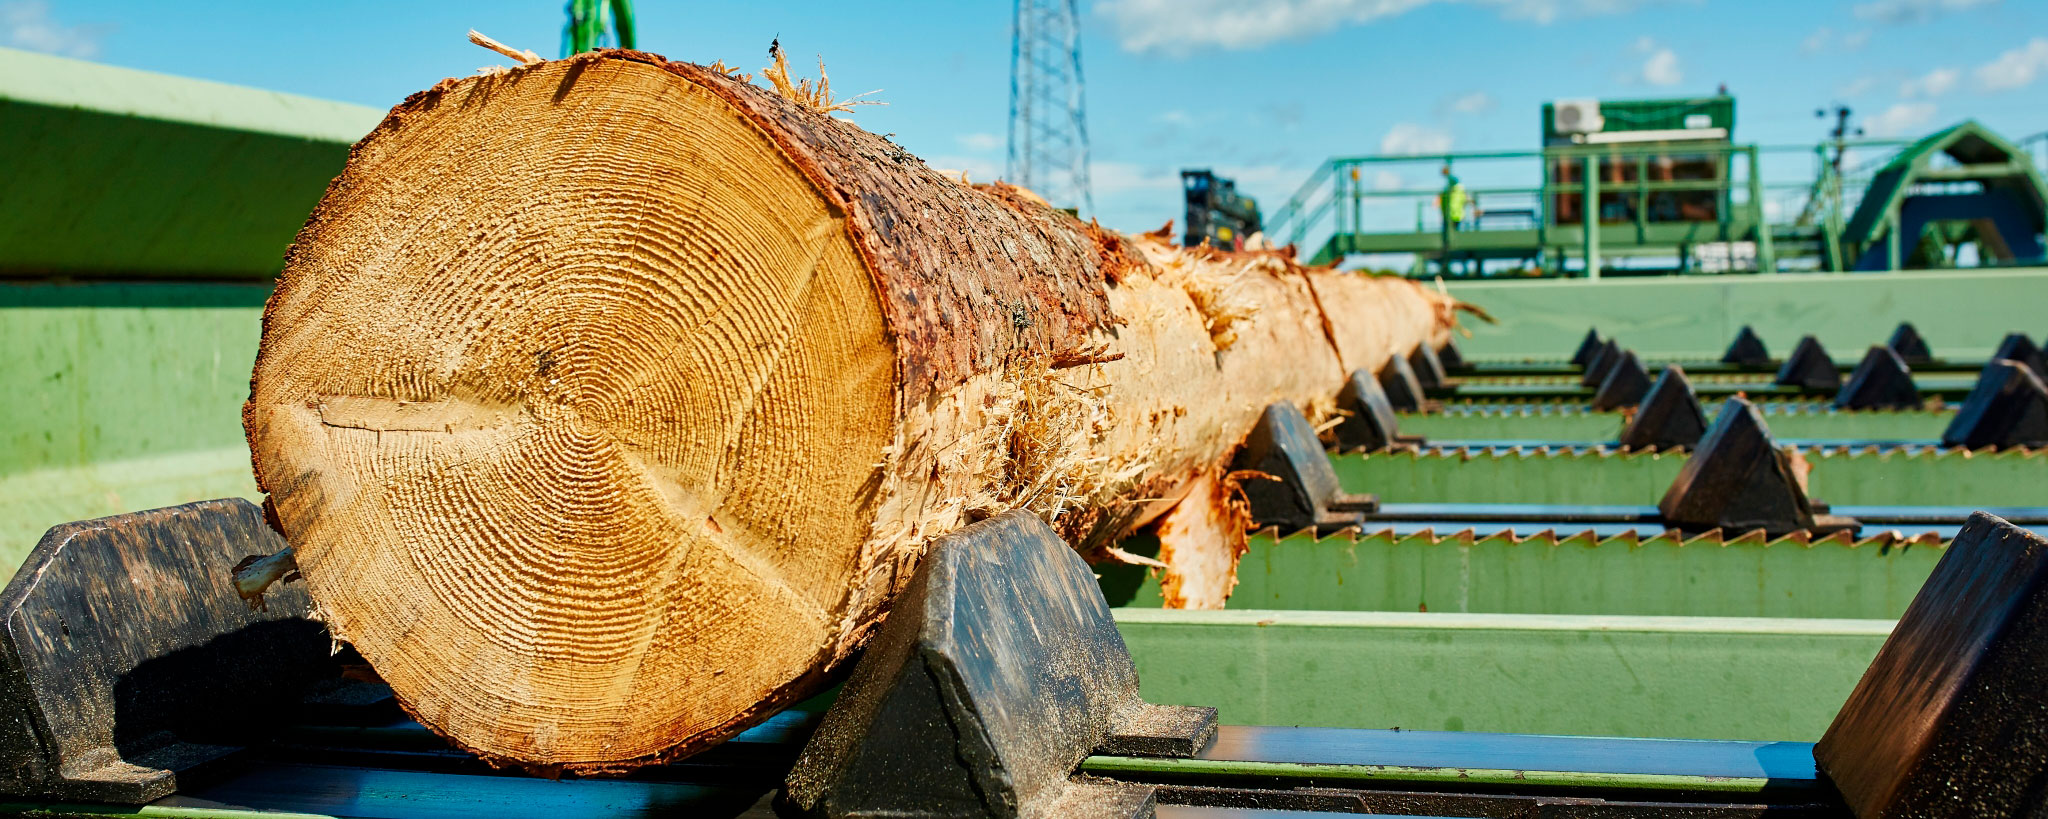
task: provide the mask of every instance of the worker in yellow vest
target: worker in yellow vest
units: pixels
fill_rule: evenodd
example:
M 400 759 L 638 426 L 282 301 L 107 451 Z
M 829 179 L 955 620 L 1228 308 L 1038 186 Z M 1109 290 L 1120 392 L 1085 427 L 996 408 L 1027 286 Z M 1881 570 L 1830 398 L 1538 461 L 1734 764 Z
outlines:
M 1461 229 L 1466 213 L 1468 202 L 1468 194 L 1461 182 L 1451 171 L 1447 164 L 1442 172 L 1446 179 L 1446 187 L 1440 197 L 1443 219 L 1447 231 Z

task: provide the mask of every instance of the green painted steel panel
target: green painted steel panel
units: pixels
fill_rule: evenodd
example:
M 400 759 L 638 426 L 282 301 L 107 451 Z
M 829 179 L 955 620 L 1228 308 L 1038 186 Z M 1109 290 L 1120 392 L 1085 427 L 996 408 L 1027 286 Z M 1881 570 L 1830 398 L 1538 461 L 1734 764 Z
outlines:
M 7 196 L 0 198 L 0 275 L 46 275 L 202 278 L 271 276 L 281 269 L 284 251 L 347 157 L 349 146 L 377 124 L 384 112 L 369 108 L 0 48 L 0 179 L 7 180 Z
M 1489 411 L 1456 410 L 1442 413 L 1410 413 L 1399 416 L 1400 432 L 1424 437 L 1432 442 L 1453 442 L 1467 440 L 1520 440 L 1574 442 L 1602 442 L 1616 440 L 1625 422 L 1621 412 L 1592 412 L 1581 406 Z M 1764 404 L 1766 423 L 1774 437 L 1805 440 L 1936 441 L 1953 417 L 1954 409 L 1915 411 L 1834 411 L 1819 403 L 1793 409 L 1784 403 Z
M 267 284 L 132 283 L 0 284 L 0 346 L 8 351 L 8 363 L 0 371 L 0 457 L 0 576 L 8 575 L 46 529 L 62 522 L 215 497 L 254 495 L 239 418 L 260 333 L 261 307 L 270 290 Z
M 1875 544 L 1764 542 L 1753 539 L 1728 543 L 1661 537 L 1603 539 L 1587 534 L 1550 538 L 1400 536 L 1384 533 L 1361 537 L 1253 536 L 1228 608 L 1301 610 L 1848 619 L 1894 619 L 1902 614 L 1943 553 L 1942 546 L 1927 543 Z M 1157 605 L 1156 581 L 1148 581 L 1131 603 Z
M 1188 611 L 1125 608 L 1114 613 L 1140 674 L 1142 695 L 1153 703 L 1215 705 L 1225 723 L 1719 739 L 1814 741 L 1821 735 L 1889 633 L 1892 621 L 1740 618 L 1660 618 L 1368 612 Z
M 1467 282 L 1448 283 L 1452 295 L 1481 306 L 1500 320 L 1498 324 L 1467 322 L 1474 336 L 1459 343 L 1470 360 L 1561 360 L 1568 358 L 1590 326 L 1651 359 L 1717 359 L 1742 325 L 1752 325 L 1774 352 L 1788 353 L 1801 335 L 1814 334 L 1837 357 L 1850 358 L 1872 344 L 1881 344 L 1900 321 L 1912 321 L 1939 357 L 1966 360 L 1984 358 L 2007 332 L 2041 333 L 2037 306 L 2048 302 L 2048 268 L 1855 274 L 1799 274 Z
M 1383 501 L 1399 503 L 1435 502 L 1653 505 L 1660 500 L 1687 456 L 1677 453 L 1622 453 L 1611 451 L 1532 449 L 1492 453 L 1477 451 L 1447 456 L 1401 452 L 1332 455 L 1332 462 L 1346 491 L 1378 494 Z M 1844 505 L 2048 506 L 2048 458 L 2043 452 L 1885 451 L 1807 450 L 1812 465 L 1808 489 L 1814 498 Z

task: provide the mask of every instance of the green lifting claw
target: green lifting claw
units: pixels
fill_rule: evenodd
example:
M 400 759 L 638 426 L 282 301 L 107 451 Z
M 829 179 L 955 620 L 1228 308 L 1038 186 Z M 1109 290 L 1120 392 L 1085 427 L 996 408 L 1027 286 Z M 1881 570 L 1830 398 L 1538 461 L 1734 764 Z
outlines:
M 635 48 L 634 12 L 631 0 L 568 0 L 565 9 L 569 18 L 563 30 L 562 45 L 562 56 L 566 57 L 600 47 L 613 46 L 629 49 Z M 611 27 L 611 42 L 607 42 L 607 24 Z

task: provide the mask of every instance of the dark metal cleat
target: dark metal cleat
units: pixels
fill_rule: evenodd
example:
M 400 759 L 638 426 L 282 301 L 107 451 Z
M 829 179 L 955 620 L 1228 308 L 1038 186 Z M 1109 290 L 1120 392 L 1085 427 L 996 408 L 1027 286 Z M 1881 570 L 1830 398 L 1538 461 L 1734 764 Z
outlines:
M 1987 364 L 1972 391 L 1942 435 L 1943 446 L 1971 448 L 1994 447 L 2027 447 L 2048 445 L 2048 389 L 2037 374 L 2019 362 L 2000 359 Z
M 1075 776 L 1082 760 L 1097 752 L 1125 755 L 1191 756 L 1207 747 L 1216 733 L 1215 709 L 1148 705 L 1139 698 L 1137 674 L 1089 566 L 1043 522 L 1024 511 L 1011 511 L 937 540 L 787 777 L 783 811 L 809 817 L 1149 817 L 1154 809 L 1154 786 Z
M 1854 520 L 1824 514 L 1826 506 L 1810 501 L 1789 453 L 1773 444 L 1759 410 L 1739 396 L 1728 401 L 1659 504 L 1659 510 L 1668 524 L 1691 530 L 1721 529 L 1734 534 L 1762 529 L 1770 537 L 1801 530 L 1824 532 L 1857 528 Z
M 1600 386 L 1591 403 L 1594 410 L 1612 410 L 1636 405 L 1642 401 L 1652 385 L 1651 379 L 1639 358 L 1633 351 L 1624 351 Z
M 2048 363 L 2044 363 L 2043 353 L 2026 335 L 2019 333 L 2011 333 L 2004 337 L 1992 356 L 1992 361 L 2003 360 L 2015 361 L 2025 366 L 2039 378 L 2048 379 Z
M 1814 336 L 1809 335 L 1801 338 L 1791 354 L 1778 369 L 1773 382 L 1781 386 L 1794 386 L 1804 391 L 1825 393 L 1839 390 L 1842 385 L 1840 375 L 1833 360 Z
M 1589 329 L 1568 362 L 1572 365 L 1583 367 L 1589 365 L 1602 346 L 1602 340 L 1599 336 L 1596 329 Z
M 1721 363 L 1765 367 L 1772 362 L 1767 349 L 1760 337 L 1755 333 L 1752 327 L 1744 325 L 1721 357 Z
M 1815 762 L 1857 816 L 1864 819 L 2038 816 L 2048 803 L 2042 788 L 2048 777 L 2048 688 L 2040 684 L 2048 675 L 2048 541 L 1981 511 L 1971 517 L 1948 547 L 1814 751 Z
M 1410 369 L 1414 372 L 1417 382 L 1426 393 L 1443 390 L 1448 386 L 1449 381 L 1446 371 L 1435 350 L 1425 343 L 1417 346 L 1408 358 Z
M 1424 442 L 1420 436 L 1404 436 L 1398 433 L 1398 417 L 1379 382 L 1365 369 L 1353 371 L 1337 398 L 1337 409 L 1345 415 L 1333 431 L 1340 451 L 1378 450 L 1397 445 L 1418 445 Z
M 1389 402 L 1396 411 L 1417 412 L 1422 411 L 1425 405 L 1425 390 L 1408 361 L 1399 355 L 1390 357 L 1386 365 L 1379 373 L 1378 380 Z
M 1266 407 L 1259 422 L 1231 463 L 1232 471 L 1251 471 L 1270 476 L 1271 480 L 1252 478 L 1241 483 L 1253 519 L 1260 527 L 1275 526 L 1288 533 L 1312 528 L 1324 534 L 1363 523 L 1360 513 L 1377 509 L 1377 500 L 1372 496 L 1345 494 L 1315 431 L 1299 408 L 1288 402 L 1277 402 Z
M 1919 365 L 1933 363 L 1933 357 L 1930 349 L 1915 327 L 1909 322 L 1902 322 L 1895 330 L 1888 341 L 1886 346 L 1909 365 Z
M 1602 346 L 1585 369 L 1580 381 L 1581 387 L 1597 388 L 1605 379 L 1609 372 L 1619 363 L 1623 350 L 1614 339 L 1609 339 Z
M 0 761 L 0 794 L 137 804 L 172 794 L 182 775 L 231 755 L 288 719 L 309 685 L 336 674 L 325 628 L 309 619 L 312 604 L 302 585 L 272 588 L 264 611 L 252 611 L 232 586 L 231 569 L 247 555 L 273 553 L 286 548 L 256 505 L 241 499 L 214 500 L 61 525 L 45 534 L 0 596 Z
M 1924 404 L 1906 362 L 1894 349 L 1884 346 L 1872 346 L 1846 383 L 1836 395 L 1833 404 L 1837 409 L 1920 409 Z
M 1472 366 L 1464 359 L 1455 339 L 1447 339 L 1443 346 L 1436 350 L 1437 357 L 1446 372 L 1466 372 L 1471 370 Z
M 1691 447 L 1698 444 L 1704 435 L 1708 424 L 1702 407 L 1682 369 L 1676 365 L 1667 364 L 1622 432 L 1618 444 L 1629 449 Z

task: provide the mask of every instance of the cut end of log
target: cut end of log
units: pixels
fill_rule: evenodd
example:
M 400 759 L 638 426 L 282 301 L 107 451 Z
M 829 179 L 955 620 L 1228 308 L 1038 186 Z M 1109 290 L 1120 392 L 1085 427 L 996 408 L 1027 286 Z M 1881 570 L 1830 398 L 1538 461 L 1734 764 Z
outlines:
M 364 142 L 299 241 L 266 316 L 265 341 L 246 415 L 259 473 L 334 632 L 366 656 L 424 722 L 488 757 L 593 771 L 690 751 L 745 726 L 732 701 L 786 702 L 836 636 L 867 524 L 857 516 L 893 425 L 892 356 L 871 283 L 834 204 L 726 100 L 656 65 L 614 58 L 550 62 L 452 85 L 407 103 Z

